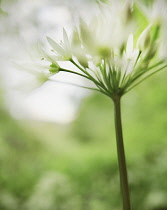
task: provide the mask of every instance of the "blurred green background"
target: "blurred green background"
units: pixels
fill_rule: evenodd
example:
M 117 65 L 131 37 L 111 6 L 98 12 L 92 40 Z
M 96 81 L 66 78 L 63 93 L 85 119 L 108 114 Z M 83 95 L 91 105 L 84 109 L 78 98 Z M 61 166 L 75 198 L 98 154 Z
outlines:
M 113 120 L 113 107 L 112 102 L 104 96 L 97 93 L 93 93 L 83 100 L 79 110 L 77 118 L 71 123 L 66 125 L 62 125 L 51 123 L 23 121 L 16 121 L 10 116 L 1 103 L 0 116 L 0 191 L 0 210 L 24 209 L 31 210 L 59 210 L 63 209 L 94 210 L 117 210 L 121 209 L 119 188 L 119 184 Z M 144 83 L 123 98 L 123 120 L 126 152 L 132 203 L 135 210 L 153 210 L 167 209 L 167 183 L 166 179 L 167 175 L 167 119 L 166 72 L 161 72 Z
M 80 104 L 75 120 L 70 123 L 63 124 L 26 120 L 17 120 L 12 117 L 6 104 L 7 99 L 5 86 L 1 85 L 0 90 L 0 210 L 121 210 L 121 203 L 119 187 L 119 179 L 116 150 L 112 101 L 99 93 L 93 92 L 83 99 Z M 132 204 L 133 210 L 167 210 L 167 97 L 167 93 L 166 80 L 167 72 L 163 71 L 149 79 L 145 82 L 123 97 L 122 103 L 123 123 L 124 136 L 130 187 Z M 17 27 L 15 32 L 10 26 L 5 29 L 1 35 L 8 36 L 15 40 L 22 28 Z M 3 14 L 3 20 L 8 15 L 15 2 L 21 5 L 21 1 L 11 1 L 7 0 L 9 4 L 4 8 L 8 13 Z M 8 63 L 2 69 L 6 71 Z

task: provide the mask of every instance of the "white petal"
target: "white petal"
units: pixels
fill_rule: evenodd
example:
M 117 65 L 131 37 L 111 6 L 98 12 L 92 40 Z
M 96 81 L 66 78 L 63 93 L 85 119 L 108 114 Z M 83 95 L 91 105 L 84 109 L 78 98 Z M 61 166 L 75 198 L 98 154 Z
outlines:
M 67 33 L 66 32 L 64 28 L 63 29 L 63 36 L 65 47 L 68 49 L 66 50 L 70 50 L 70 44 Z
M 62 55 L 64 55 L 65 52 L 63 48 L 52 39 L 49 37 L 47 37 L 47 39 L 52 48 L 59 54 Z
M 130 34 L 128 38 L 126 49 L 126 53 L 128 58 L 130 58 L 133 51 L 133 34 Z
M 132 58 L 136 63 L 136 60 L 139 54 L 139 50 L 137 49 L 136 48 L 133 52 Z

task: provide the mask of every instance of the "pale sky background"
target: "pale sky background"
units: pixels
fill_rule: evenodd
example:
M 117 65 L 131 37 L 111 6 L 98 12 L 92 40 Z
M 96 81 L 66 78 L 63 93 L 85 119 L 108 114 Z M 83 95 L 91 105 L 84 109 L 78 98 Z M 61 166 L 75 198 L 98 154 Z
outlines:
M 47 82 L 39 88 L 35 88 L 31 90 L 35 83 L 34 79 L 25 70 L 16 67 L 15 63 L 22 63 L 22 65 L 34 59 L 34 54 L 33 49 L 35 49 L 38 42 L 41 41 L 46 45 L 46 35 L 58 41 L 60 41 L 62 37 L 62 32 L 63 26 L 70 35 L 73 26 L 78 22 L 79 16 L 86 18 L 90 17 L 96 9 L 94 5 L 89 3 L 92 1 L 85 1 L 77 0 L 65 1 L 57 0 L 52 1 L 44 0 L 7 0 L 2 1 L 2 9 L 9 14 L 0 17 L 1 24 L 0 31 L 1 35 L 0 42 L 1 47 L 0 54 L 1 69 L 0 71 L 5 89 L 6 102 L 12 114 L 17 118 L 25 118 L 46 121 L 51 121 L 59 123 L 67 123 L 75 119 L 76 113 L 80 103 L 83 97 L 90 93 L 90 91 L 70 85 L 58 83 L 59 82 Z M 81 78 L 77 76 L 60 73 L 53 77 L 53 80 L 69 82 L 77 84 L 84 85 L 85 81 Z M 67 66 L 70 64 L 62 64 Z

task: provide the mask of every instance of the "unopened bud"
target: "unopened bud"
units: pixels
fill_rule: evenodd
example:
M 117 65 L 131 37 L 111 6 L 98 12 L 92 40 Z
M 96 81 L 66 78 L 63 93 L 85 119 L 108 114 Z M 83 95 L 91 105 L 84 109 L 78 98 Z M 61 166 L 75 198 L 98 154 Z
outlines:
M 78 58 L 79 63 L 85 68 L 88 68 L 88 62 L 86 58 L 80 57 L 82 58 Z
M 130 1 L 127 1 L 125 4 L 124 11 L 124 15 L 123 17 L 126 25 L 128 23 L 131 21 L 133 17 L 133 9 L 132 5 Z
M 137 44 L 136 45 L 139 50 L 142 51 L 148 48 L 149 45 L 151 41 L 151 34 L 150 36 L 151 25 L 150 25 L 142 32 L 137 41 Z
M 60 68 L 58 64 L 56 63 L 52 63 L 50 66 L 50 70 L 49 68 L 50 73 L 54 74 L 58 73 Z
M 124 42 L 121 46 L 119 51 L 120 55 L 121 56 L 122 56 L 125 50 L 125 44 Z
M 150 48 L 149 48 L 145 54 L 145 58 L 144 59 L 145 61 L 148 60 L 152 59 L 155 55 L 157 51 L 157 45 L 155 44 Z
M 155 42 L 159 36 L 160 32 L 161 26 L 160 24 L 155 24 L 155 27 L 153 37 L 153 41 Z

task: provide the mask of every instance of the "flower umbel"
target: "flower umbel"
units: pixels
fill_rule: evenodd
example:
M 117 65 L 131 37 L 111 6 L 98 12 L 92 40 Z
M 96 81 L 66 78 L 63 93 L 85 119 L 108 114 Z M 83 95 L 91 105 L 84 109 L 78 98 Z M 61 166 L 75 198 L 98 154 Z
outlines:
M 121 27 L 125 30 L 125 23 L 121 18 L 118 11 L 114 13 L 119 16 L 113 18 L 110 12 L 112 9 L 112 4 L 110 8 L 105 8 L 107 16 L 102 14 L 95 18 L 90 24 L 86 24 L 83 20 L 80 21 L 80 25 L 74 31 L 70 40 L 65 30 L 63 28 L 63 42 L 58 45 L 55 41 L 48 37 L 48 41 L 56 55 L 55 61 L 70 61 L 79 69 L 80 73 L 66 69 L 58 68 L 52 60 L 49 71 L 56 74 L 59 71 L 65 71 L 80 75 L 90 80 L 95 84 L 96 88 L 93 88 L 112 98 L 116 94 L 123 95 L 135 86 L 151 75 L 167 67 L 167 63 L 158 56 L 159 50 L 158 44 L 160 36 L 160 24 L 157 25 L 157 22 L 148 25 L 144 30 L 139 33 L 138 29 L 131 25 L 135 23 L 135 17 L 132 22 L 133 13 L 135 13 L 135 9 L 131 11 L 131 18 L 130 22 L 126 22 L 126 28 L 128 28 L 125 34 L 118 34 L 122 31 Z M 114 46 L 114 40 L 120 40 L 120 44 L 116 43 Z M 117 23 L 120 27 L 113 28 Z M 122 8 L 118 7 L 119 11 L 123 11 Z M 111 27 L 112 28 L 107 27 L 106 23 Z

